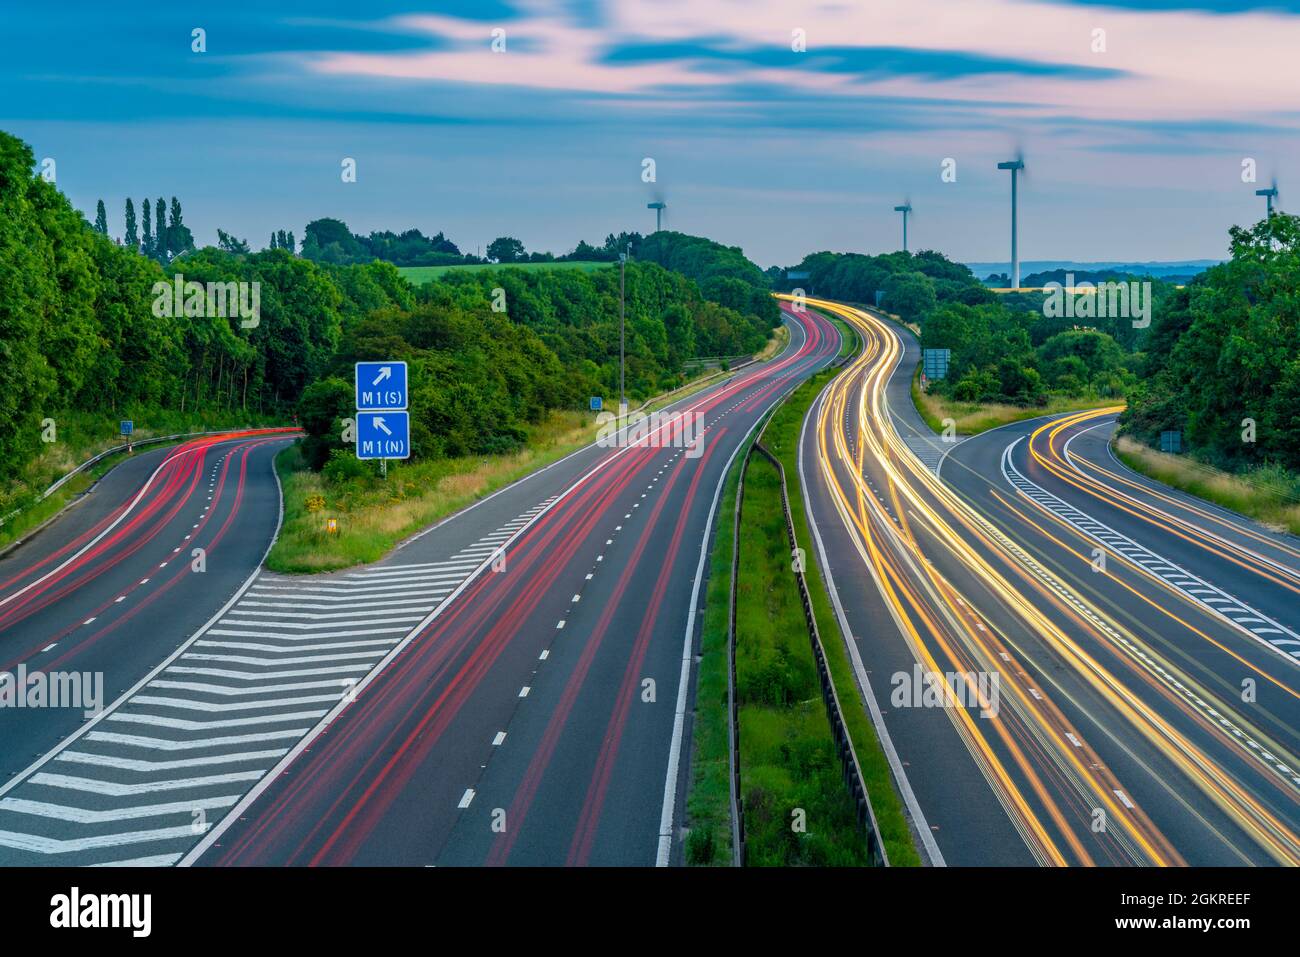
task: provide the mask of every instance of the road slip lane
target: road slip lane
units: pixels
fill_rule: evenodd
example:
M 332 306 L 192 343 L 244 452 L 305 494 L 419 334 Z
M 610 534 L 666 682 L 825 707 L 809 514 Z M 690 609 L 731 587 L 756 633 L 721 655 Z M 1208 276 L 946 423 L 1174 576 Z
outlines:
M 139 456 L 109 473 L 95 490 L 54 524 L 0 562 L 1 598 L 0 656 L 13 688 L 20 673 L 43 675 L 51 689 L 58 684 L 75 693 L 75 706 L 44 707 L 29 698 L 20 706 L 0 707 L 1 761 L 7 774 L 0 788 L 0 863 L 61 863 L 64 848 L 104 844 L 81 826 L 132 818 L 125 808 L 81 801 L 79 794 L 111 796 L 130 793 L 139 780 L 84 780 L 60 764 L 109 724 L 107 713 L 93 714 L 94 708 L 108 706 L 170 655 L 245 582 L 264 556 L 277 526 L 281 499 L 270 462 L 288 440 L 282 434 L 261 432 L 206 439 Z M 194 549 L 202 549 L 202 574 L 195 571 Z

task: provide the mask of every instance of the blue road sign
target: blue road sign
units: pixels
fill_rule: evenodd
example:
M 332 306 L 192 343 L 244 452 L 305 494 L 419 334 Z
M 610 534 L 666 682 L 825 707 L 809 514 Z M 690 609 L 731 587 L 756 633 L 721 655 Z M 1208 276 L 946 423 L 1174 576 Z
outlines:
M 597 412 L 601 411 L 603 407 L 603 397 L 594 396 L 590 398 L 590 410 Z
M 355 366 L 355 387 L 356 407 L 357 411 L 382 410 L 399 410 L 408 408 L 408 389 L 407 364 L 403 361 L 386 361 L 382 362 L 358 362 Z
M 124 436 L 130 436 L 133 432 L 133 420 L 120 420 L 120 434 Z
M 951 349 L 924 349 L 923 354 L 923 372 L 927 378 L 933 381 L 947 378 L 950 361 Z
M 381 412 L 358 412 L 356 419 L 356 452 L 358 459 L 407 459 L 410 455 L 410 432 L 409 413 L 402 411 L 385 411 Z

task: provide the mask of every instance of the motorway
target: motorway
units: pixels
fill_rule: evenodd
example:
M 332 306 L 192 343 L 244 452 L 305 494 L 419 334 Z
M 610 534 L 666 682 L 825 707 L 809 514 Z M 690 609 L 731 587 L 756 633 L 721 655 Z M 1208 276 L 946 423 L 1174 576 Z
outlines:
M 262 562 L 278 526 L 281 500 L 271 464 L 274 454 L 291 440 L 278 429 L 197 438 L 169 448 L 139 452 L 114 468 L 54 522 L 0 559 L 0 671 L 12 701 L 17 698 L 20 671 L 100 676 L 86 681 L 79 698 L 95 698 L 95 686 L 102 680 L 100 700 L 79 700 L 74 707 L 0 707 L 0 864 L 58 863 L 95 840 L 99 828 L 82 835 L 75 825 L 105 810 L 102 782 L 86 778 L 87 768 L 123 757 L 113 735 L 126 727 L 107 708 L 87 722 L 85 711 L 110 705 L 171 654 L 237 591 Z M 110 843 L 103 860 L 117 859 Z
M 857 670 L 924 853 L 934 864 L 1294 864 L 1300 861 L 1300 677 L 1286 604 L 1299 582 L 1295 542 L 1137 477 L 1109 458 L 1106 440 L 1115 409 L 1019 423 L 956 442 L 943 442 L 920 420 L 908 392 L 919 352 L 912 334 L 867 312 L 825 302 L 812 303 L 855 324 L 865 341 L 863 354 L 822 394 L 805 425 L 800 462 L 818 546 Z M 910 693 L 916 670 L 952 676 L 930 697 Z
M 278 514 L 268 447 L 239 454 L 240 485 L 258 489 L 262 541 L 250 541 L 236 573 L 201 604 L 180 594 L 162 601 L 139 650 L 111 678 L 113 706 L 79 727 L 79 713 L 22 748 L 27 760 L 0 793 L 0 863 L 243 865 L 667 864 L 679 859 L 697 622 L 712 521 L 727 466 L 764 413 L 798 382 L 837 357 L 841 335 L 824 317 L 788 314 L 792 342 L 782 354 L 675 403 L 653 428 L 622 433 L 554 463 L 404 542 L 380 564 L 329 575 L 291 578 L 256 569 Z M 123 570 L 103 594 L 58 613 L 70 621 L 87 617 L 161 563 L 154 555 Z M 221 502 L 234 453 L 189 475 L 198 494 Z M 58 628 L 43 610 L 35 633 L 3 645 L 27 649 Z M 142 480 L 140 470 L 118 478 L 119 492 Z M 49 714 L 28 713 L 35 729 L 48 729 Z M 176 519 L 200 526 L 200 518 L 181 507 Z M 122 540 L 135 544 L 138 524 Z

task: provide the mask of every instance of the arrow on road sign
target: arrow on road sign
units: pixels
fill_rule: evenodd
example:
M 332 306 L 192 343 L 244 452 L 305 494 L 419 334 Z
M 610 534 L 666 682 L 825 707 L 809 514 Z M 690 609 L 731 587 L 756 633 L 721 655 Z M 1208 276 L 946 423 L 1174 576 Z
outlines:
M 392 434 L 391 430 L 386 426 L 384 417 L 375 417 L 374 422 L 375 426 L 387 435 L 391 436 Z
M 392 373 L 392 368 L 389 366 L 383 366 L 372 382 L 372 386 L 376 386 L 380 383 L 391 377 Z

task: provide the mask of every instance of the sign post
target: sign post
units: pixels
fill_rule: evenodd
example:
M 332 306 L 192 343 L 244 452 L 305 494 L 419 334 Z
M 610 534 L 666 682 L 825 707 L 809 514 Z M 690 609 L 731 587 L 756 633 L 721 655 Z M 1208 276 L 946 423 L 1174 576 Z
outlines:
M 407 363 L 401 361 L 359 362 L 355 365 L 356 433 L 356 455 L 359 460 L 379 459 L 381 475 L 387 477 L 387 459 L 407 459 L 410 455 L 410 427 L 408 407 L 409 399 Z

